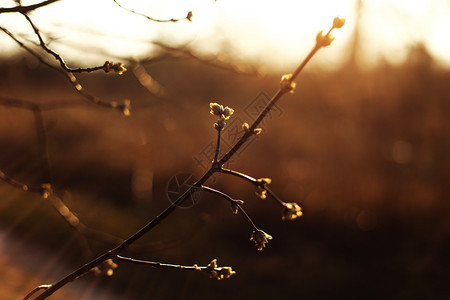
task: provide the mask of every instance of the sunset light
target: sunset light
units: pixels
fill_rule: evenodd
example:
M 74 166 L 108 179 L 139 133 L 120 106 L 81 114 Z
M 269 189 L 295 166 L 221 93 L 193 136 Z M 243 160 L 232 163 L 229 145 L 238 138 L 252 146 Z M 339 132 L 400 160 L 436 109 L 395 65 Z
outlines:
M 347 18 L 347 26 L 340 34 L 335 46 L 338 50 L 319 56 L 318 64 L 324 66 L 337 66 L 346 60 L 355 38 L 355 28 L 358 28 L 358 61 L 365 66 L 375 66 L 381 59 L 396 64 L 403 62 L 412 46 L 422 42 L 430 53 L 444 66 L 450 66 L 450 42 L 445 37 L 450 29 L 450 4 L 445 1 L 410 1 L 398 0 L 360 1 L 356 0 L 334 1 L 327 0 L 311 1 L 294 1 L 284 0 L 275 2 L 230 0 L 224 1 L 184 1 L 174 0 L 161 2 L 123 1 L 118 3 L 131 9 L 158 19 L 184 18 L 189 11 L 193 12 L 192 22 L 185 20 L 174 23 L 156 23 L 135 15 L 119 7 L 112 1 L 59 1 L 51 6 L 34 12 L 35 20 L 52 40 L 53 45 L 64 52 L 76 51 L 73 56 L 77 60 L 83 59 L 86 64 L 92 63 L 108 54 L 113 56 L 139 58 L 149 56 L 157 48 L 149 42 L 155 38 L 170 46 L 188 45 L 197 52 L 206 55 L 219 55 L 225 59 L 248 61 L 279 69 L 296 62 L 299 54 L 307 52 L 312 46 L 311 41 L 317 32 L 328 28 L 333 17 L 337 15 Z M 26 23 L 17 15 L 11 16 L 3 14 L 0 18 L 0 24 L 17 24 L 12 28 L 26 37 L 32 38 Z M 3 35 L 0 40 L 5 51 L 16 51 L 17 47 Z
M 449 220 L 450 170 L 450 0 L 276 0 L 2 0 L 0 4 L 0 299 L 109 299 L 431 299 L 448 299 L 450 224 Z

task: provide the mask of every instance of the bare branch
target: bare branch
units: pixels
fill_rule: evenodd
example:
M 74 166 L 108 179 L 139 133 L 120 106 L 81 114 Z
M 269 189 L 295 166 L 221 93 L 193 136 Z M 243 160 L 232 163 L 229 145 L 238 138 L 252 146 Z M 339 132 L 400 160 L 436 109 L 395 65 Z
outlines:
M 26 13 L 23 13 L 23 15 L 31 26 L 33 30 L 39 41 L 41 48 L 54 57 L 59 63 L 62 69 L 63 69 L 67 72 L 74 73 L 89 72 L 87 73 L 92 72 L 100 70 L 105 70 L 105 65 L 87 68 L 72 68 L 68 67 L 61 55 L 55 52 L 55 51 L 48 47 L 43 38 L 39 30 L 32 20 L 31 19 Z
M 218 157 L 220 149 L 220 145 L 221 137 L 222 128 L 220 128 L 216 131 L 218 131 L 217 143 L 216 146 L 214 158 L 213 162 L 214 164 L 218 162 Z
M 256 194 L 262 198 L 266 198 L 266 193 L 268 193 L 276 202 L 278 204 L 282 207 L 282 220 L 292 220 L 302 216 L 303 214 L 300 207 L 297 203 L 293 202 L 285 202 L 280 199 L 272 190 L 267 187 L 271 180 L 268 178 L 264 178 L 256 179 L 248 175 L 232 170 L 221 168 L 220 172 L 238 177 L 250 182 L 255 186 L 257 190 Z
M 32 11 L 39 8 L 53 3 L 58 1 L 60 0 L 48 0 L 35 4 L 26 6 L 22 6 L 22 5 L 9 8 L 0 8 L 0 13 L 12 13 L 10 12 L 26 13 Z
M 267 182 L 271 180 L 267 178 L 264 178 L 256 179 L 246 174 L 232 170 L 228 169 L 221 168 L 220 172 L 244 179 L 245 180 L 252 183 L 256 188 L 260 188 L 266 190 L 273 198 L 276 202 L 282 206 L 286 203 L 282 201 L 282 200 L 271 191 L 267 186 L 270 182 Z
M 190 10 L 185 17 L 177 19 L 173 18 L 169 19 L 159 19 L 153 18 L 149 16 L 136 11 L 130 9 L 125 7 L 120 4 L 115 0 L 113 0 L 116 5 L 125 10 L 132 13 L 143 17 L 151 21 L 158 22 L 177 22 L 182 20 L 186 20 L 191 21 L 192 16 L 192 12 Z
M 247 181 L 252 182 L 250 183 L 256 184 L 256 179 L 250 176 L 243 173 L 238 172 L 233 170 L 222 168 L 221 168 L 220 172 L 223 173 L 229 174 L 246 180 Z
M 254 223 L 250 217 L 241 206 L 242 203 L 243 205 L 243 200 L 237 200 L 232 198 L 228 195 L 222 192 L 212 188 L 206 186 L 202 186 L 202 190 L 205 191 L 218 195 L 224 198 L 230 202 L 232 206 L 232 212 L 236 214 L 239 210 L 249 222 L 255 230 L 258 230 L 257 226 Z
M 15 35 L 5 28 L 1 26 L 0 25 L 0 30 L 1 30 L 5 33 L 12 39 L 22 48 L 24 49 L 29 53 L 36 58 L 43 64 L 63 74 L 67 74 L 63 70 L 52 65 L 47 62 L 37 53 L 23 43 L 18 39 L 17 39 Z
M 98 105 L 105 107 L 111 108 L 115 108 L 122 112 L 125 116 L 129 114 L 130 107 L 130 103 L 125 101 L 121 105 L 114 101 L 112 102 L 107 102 L 102 100 L 88 91 L 79 83 L 77 78 L 72 73 L 65 70 L 57 67 L 45 61 L 43 57 L 34 51 L 19 40 L 8 30 L 0 25 L 0 29 L 4 32 L 20 46 L 33 56 L 38 59 L 41 63 L 54 70 L 62 74 L 66 77 L 77 92 L 86 99 L 91 102 Z
M 268 113 L 276 103 L 283 95 L 292 91 L 294 86 L 293 81 L 311 58 L 321 48 L 330 44 L 323 43 L 332 39 L 329 35 L 332 29 L 335 28 L 334 24 L 326 36 L 322 36 L 322 40 L 316 39 L 316 45 L 313 49 L 303 61 L 293 74 L 282 78 L 281 87 L 250 127 L 241 139 L 234 145 L 230 151 L 225 154 L 219 162 L 215 164 L 195 183 L 175 201 L 161 213 L 139 230 L 133 234 L 120 245 L 106 252 L 55 283 L 35 299 L 44 299 L 51 295 L 65 285 L 97 266 L 109 259 L 115 260 L 118 255 L 142 237 L 165 219 L 183 203 L 187 199 L 195 193 L 202 189 L 203 184 L 216 172 L 221 170 L 217 168 L 217 164 L 221 166 L 231 158 L 236 152 L 248 139 L 253 133 L 261 121 L 266 117 Z M 273 237 L 258 229 L 252 233 L 251 240 L 255 242 L 258 250 L 262 250 L 267 242 Z
M 200 271 L 205 272 L 209 274 L 210 278 L 214 278 L 219 280 L 227 278 L 236 273 L 231 267 L 218 267 L 216 259 L 212 260 L 207 266 L 199 266 L 196 264 L 189 266 L 169 264 L 157 262 L 154 262 L 143 260 L 134 259 L 118 255 L 115 260 L 117 261 L 131 263 L 136 264 L 140 264 L 152 267 L 153 268 L 165 268 L 181 270 L 196 271 Z
M 42 189 L 41 187 L 30 186 L 26 184 L 20 182 L 8 176 L 3 172 L 0 169 L 0 179 L 14 187 L 18 188 L 24 191 L 35 192 L 41 193 Z
M 238 142 L 220 159 L 219 164 L 224 165 L 240 148 L 254 133 L 258 126 L 277 102 L 280 100 L 283 95 L 292 91 L 281 86 L 279 90 L 276 93 L 271 99 L 264 109 L 259 115 L 249 128 L 244 134 Z M 314 47 L 291 76 L 288 81 L 293 82 L 306 65 L 314 55 L 320 48 L 316 44 Z M 330 34 L 331 30 L 327 33 Z

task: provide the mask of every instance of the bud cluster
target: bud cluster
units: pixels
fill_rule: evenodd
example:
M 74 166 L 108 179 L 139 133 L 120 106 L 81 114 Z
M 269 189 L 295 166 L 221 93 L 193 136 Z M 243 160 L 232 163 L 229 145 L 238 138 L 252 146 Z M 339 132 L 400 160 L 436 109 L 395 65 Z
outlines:
M 225 120 L 229 119 L 232 114 L 235 113 L 233 109 L 228 107 L 228 106 L 225 107 L 217 103 L 210 103 L 210 107 L 211 111 L 209 112 L 213 115 L 215 115 L 219 116 L 219 120 L 213 126 L 217 129 L 215 130 L 221 131 L 224 127 L 226 124 Z
M 127 70 L 124 66 L 124 64 L 119 62 L 120 63 L 109 62 L 111 61 L 106 61 L 103 67 L 104 72 L 108 73 L 109 72 L 113 71 L 118 74 L 121 75 Z

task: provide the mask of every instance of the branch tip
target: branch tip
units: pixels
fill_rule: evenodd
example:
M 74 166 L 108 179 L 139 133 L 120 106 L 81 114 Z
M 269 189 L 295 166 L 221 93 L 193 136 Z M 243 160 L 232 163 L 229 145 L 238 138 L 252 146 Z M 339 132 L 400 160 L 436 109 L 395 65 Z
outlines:
M 269 242 L 267 241 L 272 239 L 272 236 L 259 229 L 254 231 L 253 232 L 250 239 L 252 241 L 254 241 L 256 248 L 257 246 L 258 251 L 261 251 L 265 246 L 265 245 Z
M 303 215 L 302 209 L 297 203 L 293 202 L 291 203 L 283 203 L 282 215 L 282 219 L 283 221 L 288 220 L 293 220 Z
M 124 67 L 124 64 L 120 62 L 116 63 L 109 61 L 105 61 L 105 62 L 102 68 L 106 74 L 107 72 L 113 71 L 118 74 L 121 75 L 128 70 Z

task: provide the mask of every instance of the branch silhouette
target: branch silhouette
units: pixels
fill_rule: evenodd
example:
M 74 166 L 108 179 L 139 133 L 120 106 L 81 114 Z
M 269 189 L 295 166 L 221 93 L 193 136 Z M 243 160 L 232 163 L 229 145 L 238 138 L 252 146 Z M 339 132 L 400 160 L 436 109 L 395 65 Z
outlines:
M 37 9 L 51 4 L 57 2 L 61 0 L 48 0 L 36 4 L 25 6 L 19 5 L 14 7 L 8 8 L 0 8 L 0 13 L 27 13 Z
M 62 218 L 76 231 L 86 259 L 92 258 L 93 254 L 88 242 L 87 238 L 93 239 L 109 245 L 117 245 L 123 242 L 124 240 L 111 234 L 100 231 L 90 227 L 83 223 L 75 213 L 67 206 L 65 202 L 53 189 L 53 178 L 50 158 L 48 153 L 47 132 L 44 122 L 44 112 L 59 109 L 70 108 L 81 104 L 77 102 L 37 104 L 31 101 L 21 99 L 5 97 L 0 97 L 0 105 L 10 107 L 15 107 L 31 111 L 34 119 L 36 135 L 38 143 L 38 156 L 40 161 L 42 173 L 41 176 L 41 184 L 37 186 L 24 183 L 17 180 L 0 170 L 0 179 L 10 185 L 23 191 L 40 194 L 45 199 L 46 199 Z M 148 248 L 142 245 L 135 244 L 133 249 L 142 251 Z
M 303 61 L 302 61 L 293 74 L 287 74 L 282 76 L 279 89 L 274 95 L 261 113 L 251 125 L 243 124 L 244 134 L 236 143 L 222 158 L 218 159 L 217 153 L 211 166 L 203 175 L 200 179 L 196 182 L 174 202 L 157 216 L 119 245 L 107 251 L 95 259 L 79 268 L 53 284 L 47 286 L 48 288 L 40 295 L 35 299 L 45 299 L 70 282 L 75 280 L 84 274 L 107 261 L 121 261 L 120 254 L 158 225 L 180 206 L 183 202 L 191 196 L 203 190 L 219 194 L 238 206 L 238 210 L 245 213 L 243 209 L 230 197 L 223 193 L 211 189 L 204 186 L 204 184 L 213 174 L 223 171 L 222 167 L 240 148 L 252 135 L 260 132 L 258 126 L 275 104 L 285 95 L 293 92 L 295 88 L 295 79 L 318 50 L 322 48 L 330 45 L 334 38 L 331 34 L 332 29 L 343 27 L 345 19 L 335 18 L 330 30 L 325 34 L 319 32 L 317 36 L 315 45 Z M 225 121 L 233 114 L 234 110 L 215 103 L 210 103 L 211 113 L 220 117 L 215 124 L 215 127 L 218 132 L 218 139 L 217 148 L 220 147 L 220 133 L 226 123 Z M 272 237 L 270 235 L 259 229 L 251 222 L 254 228 L 251 238 L 258 250 L 262 250 Z M 293 219 L 301 215 L 300 207 L 297 204 L 292 206 L 288 213 L 283 214 L 283 220 L 288 219 Z M 223 172 L 243 178 L 248 181 L 255 182 L 255 179 L 249 176 L 242 176 L 237 172 Z M 266 179 L 259 180 L 261 181 L 256 180 L 258 187 L 266 188 L 270 181 Z M 247 216 L 250 222 L 252 220 Z
M 144 14 L 131 9 L 127 8 L 120 4 L 115 0 L 112 1 L 119 7 L 131 13 L 138 15 L 147 19 L 154 22 L 158 22 L 162 23 L 167 22 L 172 22 L 174 23 L 183 20 L 187 20 L 191 22 L 193 14 L 192 11 L 189 11 L 185 17 L 176 19 L 177 18 L 165 19 L 160 19 L 154 18 Z
M 17 6 L 14 10 L 6 12 L 13 12 L 20 13 L 30 25 L 39 42 L 39 48 L 54 58 L 59 63 L 60 68 L 56 67 L 45 60 L 43 56 L 31 48 L 21 41 L 11 32 L 6 28 L 0 25 L 0 30 L 6 34 L 23 49 L 39 60 L 39 62 L 56 71 L 59 72 L 68 79 L 73 88 L 83 97 L 93 103 L 102 106 L 120 110 L 127 117 L 130 113 L 130 104 L 129 100 L 125 100 L 123 103 L 119 104 L 115 101 L 111 102 L 104 101 L 99 98 L 88 91 L 81 85 L 74 73 L 79 73 L 86 72 L 88 73 L 101 70 L 107 73 L 113 71 L 120 75 L 127 70 L 122 63 L 114 63 L 107 60 L 100 66 L 85 68 L 69 68 L 60 54 L 50 48 L 45 42 L 40 31 L 29 16 L 28 12 L 32 10 L 52 3 L 57 1 L 45 1 L 39 6 L 28 7 L 24 6 Z M 2 12 L 0 8 L 0 13 Z
M 86 226 L 69 208 L 53 189 L 52 167 L 48 152 L 47 137 L 43 112 L 66 107 L 67 105 L 49 103 L 40 105 L 29 101 L 4 97 L 0 97 L 0 105 L 22 108 L 28 110 L 33 114 L 38 145 L 38 154 L 42 168 L 42 183 L 38 186 L 28 185 L 13 178 L 0 170 L 0 179 L 10 185 L 23 191 L 39 193 L 53 206 L 61 217 L 77 232 L 86 257 L 93 258 L 93 253 L 86 238 L 90 237 L 114 245 L 111 249 L 105 252 L 54 283 L 40 285 L 28 293 L 24 299 L 29 299 L 37 293 L 43 291 L 36 299 L 45 299 L 69 283 L 91 274 L 103 274 L 111 276 L 120 263 L 129 263 L 157 268 L 168 268 L 203 272 L 216 279 L 225 279 L 236 273 L 231 267 L 218 267 L 216 258 L 205 266 L 185 266 L 137 259 L 123 256 L 122 253 L 129 248 L 138 247 L 138 241 L 170 215 L 189 198 L 198 193 L 204 192 L 216 195 L 228 201 L 234 214 L 241 213 L 251 226 L 253 230 L 249 238 L 260 252 L 273 237 L 258 228 L 243 207 L 244 202 L 233 198 L 226 193 L 204 185 L 215 173 L 221 173 L 237 177 L 254 185 L 258 196 L 265 199 L 269 195 L 282 209 L 282 220 L 292 220 L 302 216 L 301 207 L 296 203 L 288 203 L 281 200 L 268 186 L 271 182 L 270 178 L 255 178 L 243 173 L 223 167 L 252 136 L 261 133 L 259 125 L 283 96 L 294 92 L 296 78 L 319 49 L 330 45 L 334 38 L 331 34 L 332 30 L 344 26 L 345 19 L 335 18 L 329 31 L 324 34 L 321 30 L 316 37 L 316 42 L 313 48 L 292 74 L 286 74 L 282 76 L 279 89 L 251 125 L 246 123 L 242 124 L 243 134 L 230 150 L 220 157 L 221 134 L 226 122 L 234 113 L 234 109 L 215 103 L 210 104 L 211 114 L 219 117 L 214 126 L 217 131 L 217 142 L 212 163 L 208 170 L 185 192 L 157 216 L 125 240 Z M 36 58 L 42 64 L 60 73 L 67 78 L 77 93 L 90 102 L 105 107 L 117 109 L 127 117 L 130 113 L 130 101 L 126 100 L 121 103 L 104 101 L 84 88 L 74 74 L 102 71 L 121 74 L 128 70 L 121 62 L 115 63 L 107 60 L 102 64 L 94 67 L 76 68 L 69 67 L 61 54 L 52 49 L 46 41 L 45 36 L 31 18 L 29 13 L 59 0 L 49 0 L 31 5 L 21 5 L 21 1 L 16 1 L 19 5 L 7 8 L 0 8 L 0 13 L 17 13 L 23 16 L 31 28 L 37 42 L 27 41 L 0 25 L 0 29 L 24 50 Z M 164 89 L 158 82 L 154 81 L 143 65 L 171 59 L 191 59 L 215 67 L 239 73 L 250 74 L 254 72 L 244 72 L 238 68 L 222 62 L 215 57 L 209 58 L 201 57 L 188 47 L 172 47 L 156 42 L 152 42 L 164 52 L 160 55 L 136 62 L 133 72 L 140 83 L 156 96 L 164 96 Z M 183 20 L 192 21 L 193 14 L 190 10 L 184 18 L 157 19 L 123 6 L 118 1 L 112 0 L 118 7 L 154 22 L 177 22 Z

